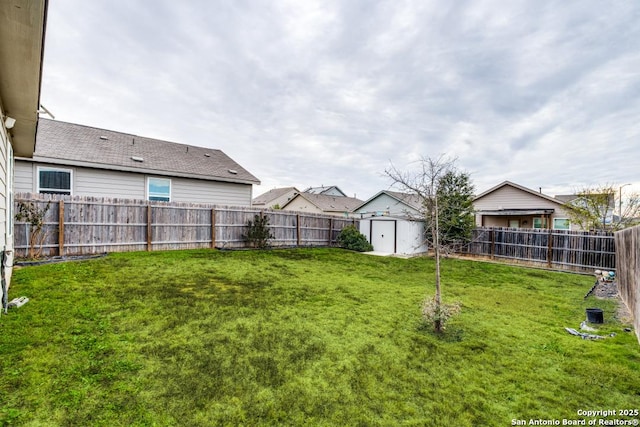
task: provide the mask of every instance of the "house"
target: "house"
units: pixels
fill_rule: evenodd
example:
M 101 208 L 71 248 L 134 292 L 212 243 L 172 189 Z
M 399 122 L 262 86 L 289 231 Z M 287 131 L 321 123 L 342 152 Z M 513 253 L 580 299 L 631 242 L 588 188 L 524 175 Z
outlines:
M 567 212 L 568 208 L 564 201 L 560 200 L 509 181 L 505 181 L 476 196 L 473 201 L 477 226 L 489 227 L 536 228 L 549 228 L 567 230 L 576 230 L 580 228 L 576 225 L 571 223 Z
M 324 195 L 334 196 L 341 197 L 346 197 L 346 194 L 336 186 L 329 186 L 327 187 L 323 186 L 318 187 L 310 187 L 303 191 L 306 193 Z
M 361 205 L 363 201 L 358 199 L 344 196 L 335 196 L 302 192 L 293 197 L 290 201 L 286 203 L 281 207 L 283 210 L 315 213 L 346 217 L 353 217 L 353 209 Z
M 382 190 L 354 210 L 362 218 L 370 216 L 380 216 L 384 215 L 391 216 L 421 217 L 422 204 L 420 199 L 417 195 L 387 190 Z
M 165 141 L 119 132 L 52 120 L 40 119 L 35 152 L 32 158 L 16 157 L 15 186 L 16 192 L 67 194 L 77 196 L 109 197 L 241 206 L 251 206 L 252 184 L 259 184 L 259 180 L 220 150 Z
M 374 251 L 383 253 L 412 255 L 426 252 L 428 248 L 425 239 L 425 225 L 422 219 L 422 202 L 417 195 L 386 190 L 382 190 L 355 209 L 354 213 L 360 216 L 360 231 L 374 247 Z
M 0 2 L 0 246 L 2 258 L 2 279 L 5 290 L 9 287 L 13 254 L 13 232 L 14 156 L 29 157 L 33 154 L 35 144 L 38 121 L 46 17 L 48 5 L 47 0 L 15 0 L 8 2 Z
M 252 206 L 259 208 L 280 208 L 289 201 L 296 195 L 301 192 L 295 187 L 284 187 L 282 188 L 275 188 L 264 193 L 256 197 L 252 200 Z

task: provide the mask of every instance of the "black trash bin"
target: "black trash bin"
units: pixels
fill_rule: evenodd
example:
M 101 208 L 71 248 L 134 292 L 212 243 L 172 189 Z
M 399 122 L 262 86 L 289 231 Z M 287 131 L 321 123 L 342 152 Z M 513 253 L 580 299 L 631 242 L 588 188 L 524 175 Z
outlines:
M 598 308 L 588 308 L 586 309 L 587 321 L 591 323 L 602 324 L 603 322 L 603 310 Z

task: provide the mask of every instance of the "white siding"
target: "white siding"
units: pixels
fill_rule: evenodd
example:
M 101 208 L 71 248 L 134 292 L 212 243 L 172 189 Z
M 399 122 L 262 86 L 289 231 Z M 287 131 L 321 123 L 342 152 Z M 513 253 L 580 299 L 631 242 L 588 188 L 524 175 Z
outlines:
M 371 244 L 372 240 L 371 232 L 372 228 L 372 223 L 377 224 L 384 221 L 391 223 L 395 222 L 395 249 L 397 254 L 411 255 L 423 253 L 427 252 L 427 246 L 424 240 L 424 222 L 420 221 L 411 221 L 403 218 L 383 217 L 374 217 L 360 220 L 360 232 L 367 237 L 367 239 Z M 377 250 L 374 245 L 374 250 Z
M 73 171 L 72 195 L 83 196 L 140 199 L 146 199 L 146 177 L 154 175 L 79 167 L 59 166 Z M 204 203 L 233 206 L 250 206 L 252 195 L 252 185 L 162 176 L 171 179 L 171 201 L 181 202 Z M 37 192 L 37 166 L 58 167 L 48 164 L 31 162 L 18 159 L 16 163 L 16 192 Z
M 13 235 L 9 234 L 12 229 L 12 217 L 13 209 L 8 208 L 11 202 L 10 197 L 13 180 L 9 163 L 12 159 L 12 148 L 4 124 L 4 115 L 0 113 L 0 119 L 3 123 L 0 123 L 0 250 L 12 251 L 7 254 L 8 258 L 7 266 L 9 266 L 5 271 L 6 288 L 9 289 L 11 282 L 13 259 L 13 250 L 14 244 L 13 239 Z M 2 297 L 2 290 L 0 287 L 0 297 Z
M 9 214 L 7 208 L 7 199 L 9 192 L 9 186 L 11 182 L 11 177 L 7 176 L 7 167 L 8 151 L 11 149 L 8 136 L 3 123 L 0 123 L 0 194 L 0 250 L 8 246 L 13 247 L 11 239 L 8 239 L 6 234 L 7 224 L 11 219 L 7 217 Z M 4 121 L 4 116 L 0 114 L 0 120 Z

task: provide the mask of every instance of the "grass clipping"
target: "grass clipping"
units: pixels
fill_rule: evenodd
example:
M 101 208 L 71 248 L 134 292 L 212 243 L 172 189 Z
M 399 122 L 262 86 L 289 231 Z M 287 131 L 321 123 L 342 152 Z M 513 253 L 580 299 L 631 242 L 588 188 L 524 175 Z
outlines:
M 436 331 L 444 331 L 449 320 L 461 311 L 461 303 L 457 302 L 446 304 L 442 303 L 438 304 L 435 296 L 429 296 L 423 301 L 421 313 L 424 326 L 432 325 Z

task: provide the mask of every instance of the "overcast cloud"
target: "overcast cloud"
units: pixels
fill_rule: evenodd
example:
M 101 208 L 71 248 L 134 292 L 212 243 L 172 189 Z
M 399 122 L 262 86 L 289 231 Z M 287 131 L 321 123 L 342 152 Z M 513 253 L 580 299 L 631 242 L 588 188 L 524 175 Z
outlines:
M 610 2 L 582 0 L 481 1 L 229 0 L 56 0 L 49 3 L 41 102 L 60 120 L 184 143 L 221 149 L 262 181 L 254 196 L 279 186 L 337 185 L 347 193 L 365 200 L 391 184 L 382 174 L 390 163 L 407 170 L 418 157 L 444 154 L 458 158 L 458 167 L 471 173 L 478 193 L 507 179 L 551 195 L 569 193 L 588 185 L 634 183 L 633 190 L 640 191 L 640 2 L 629 0 Z

